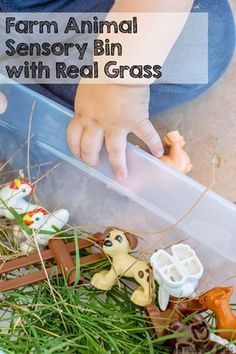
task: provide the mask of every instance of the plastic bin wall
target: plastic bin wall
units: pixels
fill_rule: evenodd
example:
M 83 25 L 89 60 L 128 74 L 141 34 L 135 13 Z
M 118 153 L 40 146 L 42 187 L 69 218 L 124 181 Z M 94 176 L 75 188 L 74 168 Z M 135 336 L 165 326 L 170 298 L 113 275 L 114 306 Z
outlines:
M 109 225 L 115 225 L 130 229 L 141 236 L 139 247 L 143 257 L 148 258 L 155 249 L 168 246 L 175 242 L 183 241 L 192 244 L 203 263 L 206 271 L 199 290 L 208 289 L 210 285 L 229 284 L 236 284 L 236 279 L 226 280 L 236 275 L 236 207 L 213 192 L 207 192 L 198 204 L 173 230 L 166 232 L 168 228 L 184 216 L 204 192 L 205 188 L 190 178 L 178 173 L 139 148 L 129 144 L 127 153 L 128 159 L 129 177 L 125 182 L 121 183 L 117 181 L 113 174 L 105 152 L 102 153 L 101 163 L 97 169 L 90 168 L 80 161 L 73 158 L 68 149 L 66 141 L 66 129 L 71 116 L 72 112 L 23 86 L 5 82 L 2 77 L 0 91 L 4 92 L 8 100 L 8 109 L 0 118 L 0 156 L 2 160 L 9 160 L 9 164 L 0 174 L 1 181 L 6 181 L 18 174 L 19 169 L 23 169 L 25 177 L 28 173 L 33 180 L 42 175 L 37 185 L 37 195 L 45 207 L 52 210 L 61 207 L 68 208 L 71 214 L 70 224 L 91 230 L 100 230 Z M 32 137 L 29 144 L 28 136 Z

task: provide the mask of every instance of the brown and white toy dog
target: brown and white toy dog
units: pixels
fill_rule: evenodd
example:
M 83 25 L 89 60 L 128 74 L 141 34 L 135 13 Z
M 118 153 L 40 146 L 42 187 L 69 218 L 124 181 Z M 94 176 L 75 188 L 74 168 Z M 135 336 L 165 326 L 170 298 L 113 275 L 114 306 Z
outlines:
M 140 306 L 146 306 L 152 303 L 154 299 L 154 284 L 151 269 L 149 264 L 136 258 L 129 254 L 138 244 L 138 240 L 136 236 L 132 234 L 116 228 L 109 228 L 105 230 L 104 234 L 103 250 L 106 255 L 112 259 L 112 268 L 108 271 L 103 271 L 95 274 L 91 280 L 91 284 L 95 287 L 102 290 L 110 290 L 120 277 L 134 278 L 140 285 L 133 293 L 131 297 L 131 301 Z

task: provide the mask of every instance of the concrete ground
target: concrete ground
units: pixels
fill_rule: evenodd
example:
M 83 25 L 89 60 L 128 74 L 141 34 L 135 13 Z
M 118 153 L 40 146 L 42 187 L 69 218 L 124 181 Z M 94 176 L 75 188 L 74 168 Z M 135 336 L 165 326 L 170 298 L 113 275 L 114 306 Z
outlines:
M 214 155 L 219 155 L 221 160 L 220 168 L 217 170 L 216 183 L 213 190 L 232 201 L 236 201 L 236 54 L 229 67 L 224 75 L 208 92 L 196 99 L 176 109 L 167 112 L 158 116 L 162 119 L 157 119 L 153 121 L 156 128 L 162 136 L 168 131 L 178 129 L 185 138 L 187 143 L 186 148 L 192 160 L 194 167 L 190 175 L 193 178 L 205 185 L 209 185 L 211 182 L 212 167 L 211 162 Z M 231 0 L 234 13 L 236 19 L 236 0 Z

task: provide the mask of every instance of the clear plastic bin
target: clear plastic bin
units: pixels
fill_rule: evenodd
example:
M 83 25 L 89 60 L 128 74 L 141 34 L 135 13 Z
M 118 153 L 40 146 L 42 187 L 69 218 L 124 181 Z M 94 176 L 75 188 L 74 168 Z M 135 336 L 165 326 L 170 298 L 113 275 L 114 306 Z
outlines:
M 213 192 L 207 192 L 200 202 L 178 226 L 169 232 L 162 232 L 182 218 L 206 189 L 192 179 L 177 172 L 142 150 L 132 145 L 128 146 L 128 158 L 129 178 L 123 183 L 118 182 L 113 174 L 105 152 L 103 152 L 100 166 L 96 169 L 90 168 L 72 157 L 68 149 L 66 141 L 66 129 L 71 116 L 72 112 L 44 97 L 20 85 L 9 84 L 1 78 L 0 90 L 4 92 L 9 102 L 7 111 L 0 118 L 0 158 L 6 160 L 13 156 L 9 162 L 10 169 L 17 171 L 10 173 L 5 169 L 0 176 L 2 181 L 6 181 L 18 174 L 18 169 L 24 169 L 26 178 L 29 167 L 31 178 L 46 175 L 37 183 L 37 194 L 45 207 L 52 210 L 61 207 L 68 208 L 71 214 L 70 224 L 77 225 L 92 231 L 101 230 L 108 225 L 114 225 L 131 230 L 142 237 L 138 245 L 143 257 L 148 258 L 154 250 L 164 247 L 183 240 L 193 246 L 204 265 L 205 272 L 198 291 L 206 290 L 211 286 L 227 284 L 236 285 L 236 265 L 236 207 Z M 28 135 L 32 136 L 30 146 L 26 144 Z M 31 123 L 30 118 L 33 105 L 34 107 Z

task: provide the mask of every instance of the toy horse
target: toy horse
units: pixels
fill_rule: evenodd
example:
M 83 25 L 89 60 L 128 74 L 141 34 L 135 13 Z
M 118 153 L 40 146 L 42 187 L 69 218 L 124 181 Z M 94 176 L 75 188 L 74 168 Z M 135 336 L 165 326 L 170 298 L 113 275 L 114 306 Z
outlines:
M 229 354 L 235 352 L 235 346 L 231 346 L 228 342 L 223 340 L 219 337 L 211 334 L 210 328 L 207 322 L 200 316 L 195 316 L 190 324 L 187 325 L 177 321 L 171 324 L 170 329 L 170 333 L 180 333 L 184 334 L 184 337 L 178 337 L 170 342 L 170 345 L 175 346 L 173 354 L 188 353 L 194 353 L 203 354 L 212 352 L 216 353 Z
M 172 131 L 167 134 L 164 138 L 164 143 L 166 143 L 166 145 L 170 147 L 169 153 L 160 158 L 161 160 L 177 170 L 178 171 L 183 173 L 186 174 L 190 172 L 192 168 L 192 164 L 190 158 L 184 149 L 185 143 L 184 137 L 180 135 L 178 131 Z
M 236 316 L 233 312 L 230 306 L 229 301 L 233 291 L 233 287 L 218 287 L 210 290 L 206 292 L 199 297 L 199 302 L 204 306 L 206 310 L 209 309 L 213 311 L 216 317 L 216 327 L 220 330 L 218 334 L 222 337 L 230 340 L 236 339 Z
M 154 299 L 154 293 L 152 276 L 149 264 L 136 258 L 128 253 L 137 246 L 138 242 L 137 237 L 127 232 L 114 228 L 108 228 L 104 233 L 103 252 L 112 259 L 112 268 L 108 271 L 103 271 L 95 274 L 91 280 L 91 284 L 95 287 L 102 290 L 110 290 L 120 277 L 134 278 L 140 285 L 140 287 L 134 291 L 131 297 L 131 301 L 140 306 L 146 306 L 152 303 Z

